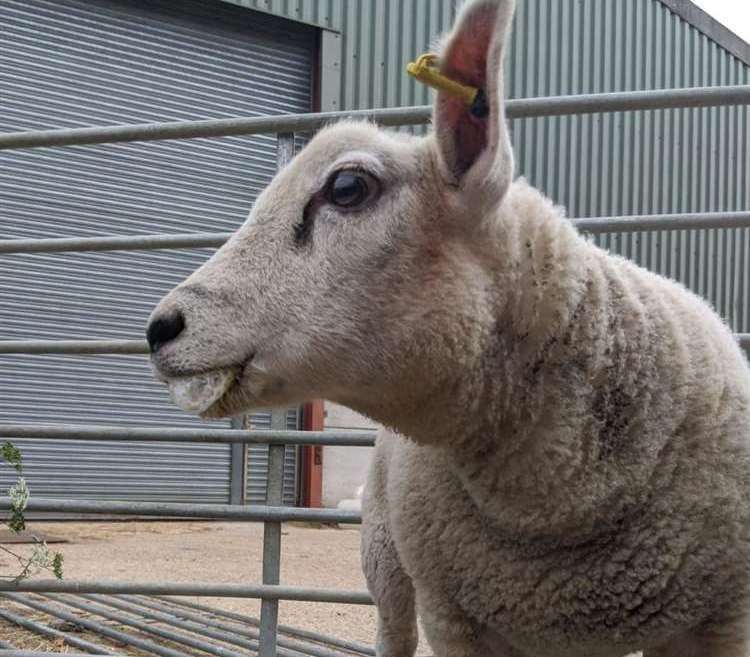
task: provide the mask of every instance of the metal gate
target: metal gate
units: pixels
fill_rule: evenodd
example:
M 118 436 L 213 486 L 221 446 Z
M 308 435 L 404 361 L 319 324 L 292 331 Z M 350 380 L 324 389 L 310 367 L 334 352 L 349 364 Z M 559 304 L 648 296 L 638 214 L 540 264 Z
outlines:
M 309 112 L 315 29 L 217 1 L 171 0 L 5 0 L 0 5 L 0 130 L 6 132 L 33 129 Z M 48 148 L 0 153 L 0 238 L 21 238 L 236 230 L 258 193 L 274 175 L 276 157 L 274 137 L 259 134 L 204 140 L 116 144 L 99 147 Z M 209 249 L 7 256 L 0 262 L 0 335 L 5 339 L 36 337 L 52 339 L 127 337 L 141 333 L 154 303 L 209 256 Z M 218 503 L 230 502 L 230 449 L 228 445 L 66 443 L 39 441 L 20 444 L 27 458 L 29 483 L 39 494 L 51 497 Z M 174 408 L 161 387 L 151 380 L 147 363 L 140 357 L 57 355 L 4 359 L 0 372 L 0 421 L 78 423 L 137 426 L 194 427 L 200 424 Z M 255 504 L 264 501 L 267 448 L 249 447 L 246 497 Z M 285 502 L 295 502 L 296 451 L 288 450 Z M 270 414 L 258 413 L 251 420 L 260 428 L 269 426 Z M 12 480 L 0 469 L 0 490 Z M 295 408 L 286 428 L 298 428 Z M 78 33 L 69 31 L 73 19 Z
M 358 433 L 300 432 L 272 430 L 180 429 L 60 426 L 20 425 L 0 425 L 0 437 L 59 440 L 146 441 L 179 440 L 183 443 L 269 444 L 268 483 L 265 506 L 169 504 L 31 499 L 29 511 L 58 511 L 244 519 L 265 522 L 262 585 L 218 585 L 213 583 L 61 581 L 0 582 L 0 590 L 11 593 L 30 592 L 92 594 L 240 596 L 262 599 L 258 645 L 247 654 L 274 657 L 277 653 L 278 607 L 280 600 L 366 604 L 372 601 L 366 592 L 313 589 L 279 585 L 281 522 L 292 520 L 353 523 L 361 521 L 358 513 L 334 510 L 282 507 L 285 445 L 335 444 L 349 446 L 372 445 L 372 438 Z M 0 149 L 39 148 L 43 146 L 106 143 L 278 132 L 278 162 L 282 166 L 293 156 L 294 132 L 314 130 L 331 120 L 347 116 L 365 117 L 387 125 L 420 124 L 428 122 L 431 108 L 423 107 L 317 115 L 239 119 L 154 125 L 31 132 L 0 135 Z M 508 103 L 507 112 L 510 118 L 684 107 L 700 107 L 750 104 L 750 86 L 515 100 Z M 196 234 L 60 239 L 0 240 L 0 254 L 8 254 L 178 248 L 221 245 L 229 236 L 225 234 Z M 596 234 L 642 230 L 665 230 L 703 228 L 733 228 L 750 226 L 750 211 L 694 215 L 690 214 L 593 218 L 572 220 L 583 231 Z M 64 353 L 147 354 L 147 345 L 141 340 L 8 340 L 0 341 L 0 354 L 57 354 Z M 0 510 L 10 508 L 10 499 L 0 499 Z M 750 334 L 737 337 L 746 346 L 750 345 Z

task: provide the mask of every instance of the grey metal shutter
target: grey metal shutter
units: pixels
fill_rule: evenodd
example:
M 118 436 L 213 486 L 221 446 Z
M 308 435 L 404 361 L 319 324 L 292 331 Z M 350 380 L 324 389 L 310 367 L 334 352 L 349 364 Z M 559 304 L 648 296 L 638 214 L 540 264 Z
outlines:
M 0 5 L 0 131 L 309 112 L 315 30 L 214 0 L 1 0 Z M 269 182 L 275 170 L 275 137 L 259 136 L 0 152 L 0 238 L 87 236 L 234 230 L 242 223 L 257 193 Z M 210 250 L 16 255 L 0 257 L 0 339 L 139 338 L 155 302 L 210 255 Z M 230 448 L 222 445 L 99 443 L 16 441 L 24 453 L 32 493 L 39 496 L 172 501 L 225 502 L 229 501 Z M 197 426 L 201 423 L 172 407 L 164 388 L 154 382 L 144 357 L 66 356 L 0 356 L 0 422 L 94 423 L 135 426 Z M 250 449 L 252 501 L 261 501 L 266 449 Z M 289 450 L 287 501 L 295 500 L 295 450 Z M 0 491 L 13 480 L 8 468 L 0 466 Z M 262 427 L 264 413 L 254 419 Z

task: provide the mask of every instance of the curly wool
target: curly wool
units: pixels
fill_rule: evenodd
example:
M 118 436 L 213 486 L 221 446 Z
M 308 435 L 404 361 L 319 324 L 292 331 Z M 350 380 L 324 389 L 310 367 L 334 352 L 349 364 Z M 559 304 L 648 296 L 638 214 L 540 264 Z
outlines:
M 434 420 L 446 437 L 415 435 L 417 443 L 394 434 L 381 435 L 365 501 L 364 557 L 376 598 L 384 587 L 371 555 L 377 553 L 381 572 L 395 555 L 416 591 L 427 634 L 439 642 L 468 635 L 496 646 L 504 641 L 525 656 L 621 655 L 663 643 L 667 638 L 699 626 L 724 626 L 744 617 L 750 540 L 747 496 L 750 471 L 750 378 L 745 358 L 727 327 L 703 301 L 679 285 L 605 252 L 576 233 L 571 224 L 539 193 L 521 181 L 513 184 L 497 219 L 490 251 L 500 254 L 486 269 L 499 294 L 487 298 L 493 318 L 479 341 L 454 334 L 455 351 L 433 354 L 433 359 L 462 364 L 455 407 L 466 411 Z

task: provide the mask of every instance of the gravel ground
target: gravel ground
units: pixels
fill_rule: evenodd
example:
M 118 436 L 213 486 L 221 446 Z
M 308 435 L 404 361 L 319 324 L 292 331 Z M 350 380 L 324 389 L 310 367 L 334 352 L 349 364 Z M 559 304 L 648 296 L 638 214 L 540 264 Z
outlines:
M 191 522 L 133 522 L 61 523 L 34 523 L 30 530 L 66 538 L 70 542 L 51 546 L 65 556 L 64 574 L 67 580 L 91 579 L 124 580 L 132 582 L 161 581 L 223 583 L 257 583 L 261 581 L 263 526 L 255 523 Z M 365 584 L 359 561 L 359 529 L 353 528 L 315 527 L 285 523 L 282 534 L 281 580 L 282 584 L 356 590 L 365 590 Z M 372 645 L 375 631 L 375 609 L 370 606 L 283 602 L 280 606 L 280 623 Z M 229 598 L 184 598 L 223 609 L 255 616 L 259 613 L 259 602 Z M 32 649 L 59 649 L 58 645 L 21 632 L 0 621 L 0 639 L 14 636 L 17 646 Z M 0 557 L 0 573 L 9 572 L 12 565 L 7 558 Z M 23 546 L 11 546 L 21 552 Z

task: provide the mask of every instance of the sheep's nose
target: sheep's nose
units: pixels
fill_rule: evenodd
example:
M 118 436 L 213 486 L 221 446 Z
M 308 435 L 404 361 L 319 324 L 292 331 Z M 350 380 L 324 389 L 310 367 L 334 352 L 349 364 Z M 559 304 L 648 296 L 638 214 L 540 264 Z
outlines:
M 175 339 L 183 330 L 185 326 L 184 316 L 181 312 L 177 311 L 167 316 L 156 317 L 147 328 L 146 336 L 151 352 L 154 353 L 163 345 Z

